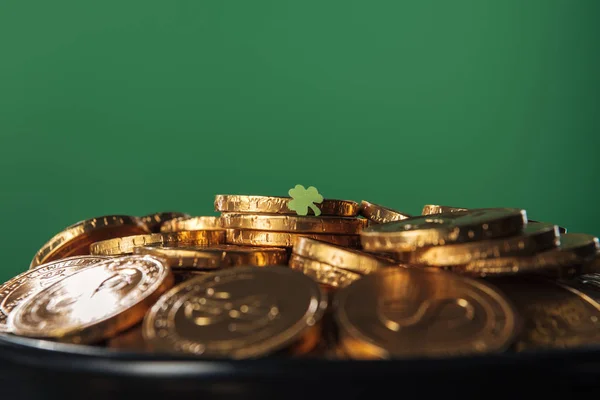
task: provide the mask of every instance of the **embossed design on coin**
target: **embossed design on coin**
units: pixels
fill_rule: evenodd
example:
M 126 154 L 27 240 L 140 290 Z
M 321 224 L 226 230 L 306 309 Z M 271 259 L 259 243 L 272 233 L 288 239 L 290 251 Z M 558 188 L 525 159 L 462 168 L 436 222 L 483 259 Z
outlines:
M 517 325 L 515 312 L 503 295 L 486 284 L 435 269 L 400 268 L 395 270 L 387 268 L 366 276 L 338 292 L 334 300 L 336 304 L 335 314 L 345 352 L 353 358 L 388 358 L 418 356 L 446 356 L 497 351 L 508 347 L 516 333 Z
M 144 319 L 143 332 L 146 339 L 155 351 L 184 352 L 209 357 L 248 358 L 257 357 L 276 351 L 294 342 L 319 321 L 328 302 L 316 282 L 301 274 L 284 267 L 273 266 L 266 268 L 242 267 L 224 270 L 189 280 L 172 289 L 159 300 Z
M 148 256 L 128 256 L 103 261 L 78 271 L 42 290 L 25 300 L 9 315 L 8 324 L 17 335 L 55 339 L 60 341 L 76 343 L 93 343 L 111 336 L 134 325 L 142 319 L 143 315 L 156 298 L 172 285 L 173 278 L 169 269 L 158 259 Z
M 94 256 L 75 256 L 44 264 L 39 266 L 34 269 L 29 270 L 13 278 L 0 286 L 0 307 L 6 314 L 10 314 L 12 310 L 29 297 L 59 280 L 80 270 L 106 260 L 108 257 Z

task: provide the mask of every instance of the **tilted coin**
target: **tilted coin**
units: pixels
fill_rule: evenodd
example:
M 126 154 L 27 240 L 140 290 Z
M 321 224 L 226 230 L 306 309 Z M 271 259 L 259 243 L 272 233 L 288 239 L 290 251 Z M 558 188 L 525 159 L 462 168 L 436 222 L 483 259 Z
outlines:
M 347 270 L 328 264 L 292 254 L 289 261 L 290 268 L 301 272 L 310 277 L 320 284 L 336 288 L 346 287 L 353 282 L 361 278 L 364 275 L 351 271 Z
M 387 268 L 363 277 L 335 294 L 335 316 L 344 350 L 353 358 L 437 357 L 501 351 L 509 347 L 518 330 L 518 321 L 513 307 L 504 295 L 490 285 L 437 269 L 427 268 Z
M 360 206 L 360 214 L 372 222 L 377 223 L 386 223 L 390 222 L 403 220 L 412 217 L 411 215 L 365 201 L 361 201 Z
M 600 251 L 600 244 L 598 238 L 592 235 L 580 233 L 568 233 L 560 236 L 560 250 L 567 252 L 570 252 L 585 260 L 595 257 Z
M 33 269 L 28 270 L 11 279 L 0 286 L 0 308 L 5 315 L 9 315 L 18 305 L 36 293 L 61 279 L 82 269 L 91 266 L 108 259 L 108 257 L 94 256 L 73 256 L 41 265 Z M 0 318 L 0 332 L 6 332 L 9 328 L 6 324 L 6 320 L 3 322 Z
M 230 229 L 241 229 L 284 232 L 303 233 L 353 234 L 358 234 L 367 224 L 367 220 L 359 218 L 335 217 L 298 216 L 276 215 L 242 214 L 224 213 L 220 216 L 224 227 Z
M 8 317 L 8 325 L 14 334 L 32 337 L 50 339 L 65 342 L 88 344 L 98 342 L 130 327 L 141 321 L 145 313 L 158 297 L 172 286 L 173 278 L 170 269 L 159 260 L 149 256 L 126 256 L 106 260 L 78 271 L 56 282 L 23 301 Z
M 248 230 L 228 229 L 226 236 L 226 241 L 230 244 L 250 246 L 287 247 L 291 248 L 298 237 L 308 237 L 317 240 L 335 244 L 340 246 L 354 248 L 360 248 L 360 235 L 354 235 L 317 234 L 305 233 L 291 233 L 285 232 L 263 231 Z
M 235 195 L 217 195 L 215 199 L 215 211 L 239 213 L 255 213 L 278 214 L 296 215 L 295 211 L 288 209 L 287 204 L 293 198 L 287 197 L 259 196 Z M 328 199 L 324 199 L 323 202 L 315 205 L 321 212 L 322 216 L 352 217 L 357 215 L 359 210 L 359 204 L 353 201 Z M 308 213 L 312 213 L 311 209 Z
M 153 306 L 144 319 L 143 334 L 153 350 L 161 352 L 186 352 L 210 358 L 255 358 L 277 351 L 295 342 L 311 327 L 319 322 L 327 306 L 327 300 L 317 283 L 302 274 L 285 267 L 274 266 L 267 268 L 243 267 L 222 270 L 184 282 L 167 293 Z
M 497 279 L 492 281 L 515 305 L 524 321 L 522 332 L 519 336 L 515 347 L 517 351 L 545 348 L 567 348 L 600 343 L 600 306 L 595 300 L 575 289 L 558 282 L 527 277 L 507 279 Z
M 157 233 L 161 231 L 161 226 L 167 221 L 178 218 L 187 218 L 191 217 L 188 214 L 180 212 L 161 212 L 157 213 L 151 214 L 141 217 L 142 222 L 147 226 L 150 232 Z
M 398 259 L 408 263 L 435 266 L 444 266 L 463 265 L 479 259 L 488 259 L 501 257 L 528 256 L 557 247 L 559 243 L 559 236 L 558 227 L 550 224 L 536 223 L 531 223 L 526 226 L 521 234 L 512 237 L 441 246 L 434 246 L 399 254 Z
M 248 246 L 223 245 L 218 246 L 200 247 L 142 247 L 134 249 L 136 254 L 148 254 L 166 259 L 168 264 L 173 268 L 184 269 L 215 269 L 245 265 L 250 266 L 287 265 L 288 257 L 287 251 L 282 248 L 252 247 Z
M 89 248 L 91 244 L 95 242 L 118 237 L 149 233 L 148 229 L 144 223 L 139 218 L 128 216 L 115 215 L 95 218 L 79 222 L 66 228 L 48 241 L 37 253 L 31 263 L 30 268 L 33 268 L 41 264 L 64 258 L 71 256 L 82 255 L 90 255 Z
M 166 233 L 159 233 L 129 236 L 102 241 L 91 244 L 90 249 L 91 254 L 112 256 L 128 254 L 132 254 L 135 248 L 154 245 L 175 246 L 204 246 L 221 244 L 225 242 L 225 231 L 221 230 L 206 230 L 202 231 L 186 231 Z
M 382 267 L 390 264 L 390 262 L 386 262 L 381 259 L 363 252 L 358 251 L 315 240 L 307 237 L 299 237 L 296 241 L 293 247 L 292 252 L 300 256 L 341 268 L 363 274 L 368 274 Z
M 195 216 L 197 217 L 178 218 L 167 221 L 162 225 L 160 231 L 164 233 L 169 232 L 187 231 L 204 230 L 223 229 L 220 217 L 210 216 Z
M 414 217 L 399 221 L 376 225 L 364 229 L 361 233 L 361 242 L 366 251 L 400 252 L 405 251 L 410 251 L 429 246 L 463 243 L 510 236 L 520 233 L 526 224 L 526 214 L 524 210 L 506 208 L 508 209 L 477 209 L 440 214 Z
M 463 208 L 446 206 L 434 205 L 425 205 L 422 211 L 422 215 L 431 215 L 450 212 L 468 211 L 471 209 Z M 566 228 L 558 226 L 559 233 L 563 234 L 567 232 Z M 528 223 L 545 223 L 539 221 L 531 220 L 529 218 Z

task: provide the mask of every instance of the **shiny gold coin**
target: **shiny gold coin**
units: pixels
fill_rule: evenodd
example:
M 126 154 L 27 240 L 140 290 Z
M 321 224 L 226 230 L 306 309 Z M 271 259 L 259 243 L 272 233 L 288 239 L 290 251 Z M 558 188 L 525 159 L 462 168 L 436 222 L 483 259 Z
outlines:
M 161 231 L 161 226 L 166 222 L 174 219 L 181 218 L 187 218 L 191 217 L 188 214 L 179 212 L 162 212 L 158 213 L 151 214 L 141 217 L 142 222 L 147 226 L 150 232 L 157 233 Z
M 382 267 L 390 264 L 390 262 L 385 262 L 381 259 L 369 254 L 341 247 L 328 243 L 319 241 L 305 237 L 299 237 L 296 241 L 293 247 L 292 252 L 299 256 L 307 258 L 336 267 L 363 274 L 368 274 Z
M 159 260 L 149 256 L 125 256 L 127 257 L 112 258 L 80 270 L 56 282 L 23 301 L 9 316 L 8 324 L 14 334 L 32 337 L 50 339 L 66 342 L 87 344 L 101 341 L 129 328 L 141 321 L 145 313 L 161 294 L 173 285 L 173 278 L 170 269 Z
M 285 267 L 274 266 L 267 268 L 243 267 L 222 270 L 182 283 L 163 296 L 152 308 L 144 319 L 143 334 L 153 349 L 160 352 L 186 352 L 209 358 L 231 358 L 235 359 L 260 357 L 284 348 L 295 342 L 320 320 L 327 306 L 327 299 L 315 282 L 302 274 Z
M 184 231 L 207 230 L 214 230 L 223 229 L 220 217 L 210 216 L 195 216 L 197 217 L 178 218 L 167 221 L 162 225 L 160 229 L 162 233 Z
M 301 233 L 354 234 L 358 234 L 367 225 L 367 220 L 358 218 L 330 217 L 271 215 L 222 213 L 221 218 L 224 227 L 228 229 L 239 229 Z
M 360 214 L 372 222 L 377 224 L 403 220 L 412 217 L 411 215 L 394 210 L 365 201 L 361 201 L 360 206 Z
M 498 279 L 492 281 L 515 305 L 524 322 L 522 332 L 519 336 L 515 348 L 519 351 L 546 348 L 569 348 L 600 343 L 600 306 L 595 300 L 579 291 L 566 285 L 548 280 L 520 277 L 522 278 Z
M 324 234 L 296 233 L 248 230 L 228 229 L 226 236 L 226 241 L 230 244 L 249 246 L 287 247 L 292 247 L 298 237 L 308 237 L 317 240 L 335 244 L 340 246 L 354 248 L 360 248 L 360 235 L 340 235 Z
M 310 277 L 320 284 L 336 288 L 346 287 L 355 281 L 360 279 L 364 275 L 351 271 L 350 271 L 321 262 L 313 260 L 294 254 L 292 254 L 289 261 L 290 268 L 301 272 Z
M 498 291 L 485 283 L 433 268 L 387 268 L 363 277 L 335 294 L 335 316 L 345 351 L 355 358 L 438 357 L 492 352 L 504 350 L 511 344 L 517 332 L 518 324 L 515 312 L 508 300 Z
M 221 244 L 225 242 L 225 231 L 221 230 L 211 230 L 207 231 L 186 231 L 167 233 L 159 233 L 129 236 L 120 238 L 111 239 L 94 243 L 90 247 L 91 254 L 112 256 L 128 254 L 132 254 L 135 248 L 155 245 L 174 246 L 205 246 Z
M 166 259 L 168 264 L 173 268 L 186 269 L 216 269 L 240 266 L 255 266 L 260 267 L 270 265 L 287 265 L 288 257 L 287 251 L 282 248 L 273 248 L 227 245 L 218 245 L 220 246 L 200 247 L 143 247 L 134 249 L 137 254 L 147 254 Z
M 417 264 L 433 266 L 460 266 L 481 259 L 488 259 L 502 257 L 529 256 L 559 246 L 559 236 L 558 227 L 550 224 L 532 223 L 526 226 L 520 235 L 504 238 L 450 245 L 429 247 L 410 252 L 398 254 L 398 259 L 411 264 Z
M 142 330 L 141 323 L 123 332 L 121 332 L 107 341 L 106 346 L 109 348 L 118 350 L 122 351 L 143 352 L 149 351 L 142 334 Z
M 149 233 L 148 229 L 144 223 L 137 217 L 115 215 L 111 216 L 100 217 L 79 222 L 66 228 L 48 241 L 37 253 L 31 263 L 30 269 L 42 264 L 71 256 L 82 255 L 90 255 L 89 248 L 91 244 L 95 242 L 118 237 Z
M 0 286 L 0 307 L 4 315 L 8 315 L 21 303 L 36 293 L 61 279 L 78 271 L 108 259 L 108 257 L 92 256 L 74 256 L 43 264 L 18 275 Z M 0 332 L 6 332 L 10 329 L 6 324 L 6 319 L 0 318 Z
M 217 195 L 215 199 L 215 211 L 223 212 L 242 213 L 256 213 L 277 214 L 296 215 L 296 212 L 289 209 L 287 205 L 291 198 L 287 197 L 259 196 L 235 195 Z M 320 210 L 322 216 L 352 217 L 357 215 L 359 210 L 359 204 L 353 201 L 328 199 L 324 199 L 322 203 L 314 205 Z M 309 209 L 309 214 L 314 212 Z
M 435 205 L 425 205 L 422 211 L 422 215 L 431 215 L 450 212 L 469 211 L 470 209 L 455 207 Z M 567 232 L 566 228 L 558 226 L 559 233 L 563 234 Z M 543 222 L 532 220 L 528 220 L 528 223 L 545 223 Z
M 516 209 L 476 209 L 468 211 L 462 211 L 440 214 L 414 217 L 399 221 L 376 225 L 365 228 L 361 233 L 361 242 L 366 251 L 400 252 L 411 251 L 424 247 L 471 242 L 479 240 L 491 239 L 510 236 L 520 233 L 526 224 L 526 214 L 524 210 Z
M 312 326 L 308 328 L 304 334 L 297 340 L 291 345 L 283 351 L 285 355 L 293 357 L 306 357 L 311 356 L 311 352 L 314 352 L 317 346 L 321 340 L 322 334 L 322 321 L 320 321 Z

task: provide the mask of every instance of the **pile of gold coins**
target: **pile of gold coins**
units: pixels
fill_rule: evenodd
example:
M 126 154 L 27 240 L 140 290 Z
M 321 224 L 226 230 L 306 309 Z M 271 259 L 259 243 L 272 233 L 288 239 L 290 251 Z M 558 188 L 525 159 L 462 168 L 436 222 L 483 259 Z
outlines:
M 327 199 L 307 204 L 292 203 L 292 197 L 217 195 L 214 204 L 219 216 L 193 216 L 169 211 L 146 216 L 106 216 L 83 221 L 68 227 L 49 240 L 34 257 L 29 269 L 0 286 L 0 332 L 7 341 L 14 335 L 73 344 L 105 347 L 107 352 L 184 353 L 202 358 L 313 357 L 332 359 L 390 359 L 412 357 L 440 357 L 586 346 L 600 343 L 600 246 L 596 236 L 569 232 L 553 224 L 529 220 L 525 210 L 509 208 L 467 209 L 426 204 L 421 215 L 414 216 L 372 203 Z

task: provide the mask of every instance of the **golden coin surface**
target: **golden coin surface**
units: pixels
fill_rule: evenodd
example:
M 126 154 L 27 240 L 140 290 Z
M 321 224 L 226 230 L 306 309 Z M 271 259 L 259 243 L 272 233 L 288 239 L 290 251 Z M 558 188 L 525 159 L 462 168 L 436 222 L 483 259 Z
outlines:
M 186 352 L 209 358 L 230 358 L 235 359 L 259 357 L 274 352 L 294 343 L 311 327 L 319 322 L 327 306 L 326 296 L 314 281 L 302 274 L 285 267 L 274 266 L 266 268 L 244 267 L 223 270 L 184 282 L 165 294 L 152 308 L 144 319 L 143 334 L 153 350 L 161 352 Z
M 441 246 L 434 246 L 421 249 L 415 251 L 398 254 L 398 259 L 411 264 L 417 264 L 433 266 L 444 266 L 463 265 L 479 259 L 489 259 L 501 257 L 530 256 L 543 251 L 555 248 L 559 245 L 559 236 L 558 227 L 550 224 L 536 223 L 529 223 L 523 230 L 522 234 L 510 237 L 458 244 Z
M 169 232 L 187 231 L 204 230 L 214 230 L 223 229 L 220 217 L 210 216 L 195 216 L 197 217 L 178 218 L 167 221 L 162 225 L 160 230 L 164 233 Z
M 526 214 L 524 210 L 506 208 L 508 209 L 477 209 L 439 214 L 413 217 L 400 221 L 366 227 L 361 233 L 361 241 L 365 251 L 398 251 L 413 251 L 422 247 L 462 243 L 510 236 L 520 233 L 526 224 Z
M 359 218 L 335 217 L 298 216 L 276 215 L 240 214 L 224 213 L 221 216 L 223 226 L 228 229 L 239 229 L 301 233 L 353 234 L 358 234 L 367 224 L 367 220 Z
M 353 282 L 361 278 L 364 275 L 351 271 L 347 270 L 324 263 L 293 254 L 292 254 L 289 261 L 289 268 L 299 271 L 313 279 L 320 284 L 335 288 L 339 288 L 348 286 Z
M 365 201 L 361 201 L 360 206 L 360 214 L 372 222 L 377 224 L 403 220 L 412 217 L 411 215 Z
M 44 264 L 29 270 L 11 279 L 0 286 L 0 308 L 5 315 L 9 315 L 18 305 L 36 293 L 67 276 L 87 267 L 92 266 L 109 258 L 108 257 L 94 256 L 74 256 Z M 5 332 L 9 329 L 5 320 L 0 319 L 0 332 Z
M 371 273 L 380 268 L 390 264 L 390 262 L 384 262 L 382 259 L 366 253 L 346 248 L 304 237 L 299 237 L 294 244 L 292 251 L 297 255 L 337 267 L 363 274 Z
M 293 198 L 287 197 L 240 195 L 217 195 L 215 199 L 215 211 L 237 213 L 256 213 L 296 215 L 295 211 L 288 209 L 287 204 Z M 358 215 L 359 209 L 359 204 L 353 201 L 344 200 L 324 199 L 322 203 L 314 205 L 321 211 L 322 216 L 352 217 Z M 312 210 L 308 212 L 314 214 Z
M 595 300 L 579 291 L 566 285 L 548 280 L 537 279 L 528 277 L 496 279 L 492 281 L 515 305 L 523 320 L 523 328 L 515 346 L 517 351 L 545 348 L 568 348 L 600 343 L 600 306 Z
M 117 335 L 109 339 L 106 344 L 108 348 L 115 349 L 123 351 L 133 351 L 137 352 L 141 351 L 144 352 L 149 350 L 144 340 L 142 333 L 142 328 L 140 324 L 139 324 L 123 332 L 118 333 Z
M 147 254 L 166 259 L 170 267 L 181 269 L 216 269 L 246 265 L 247 266 L 287 265 L 288 259 L 288 255 L 286 250 L 282 248 L 252 247 L 248 246 L 223 245 L 218 246 L 202 247 L 143 247 L 134 249 L 136 254 Z
M 94 243 L 90 247 L 90 254 L 112 256 L 130 254 L 134 253 L 135 248 L 155 245 L 174 246 L 205 246 L 221 244 L 225 243 L 225 231 L 221 230 L 207 230 L 203 231 L 186 231 L 166 233 L 159 233 L 129 236 L 120 238 L 111 239 Z
M 191 217 L 188 214 L 180 212 L 161 212 L 157 213 L 151 214 L 141 217 L 142 222 L 147 226 L 150 232 L 157 233 L 161 231 L 161 226 L 167 221 L 178 218 L 187 218 Z
M 14 334 L 39 338 L 52 339 L 64 342 L 88 344 L 108 338 L 140 322 L 146 312 L 159 296 L 172 286 L 173 278 L 170 269 L 159 260 L 149 256 L 125 256 L 106 260 L 78 271 L 56 282 L 28 298 L 9 314 L 8 324 Z
M 80 255 L 90 255 L 89 248 L 91 244 L 95 242 L 118 237 L 149 233 L 148 229 L 144 223 L 137 217 L 117 215 L 94 218 L 79 222 L 66 228 L 48 241 L 37 253 L 31 263 L 30 268 L 33 268 L 39 265 L 66 257 Z
M 359 235 L 341 235 L 327 234 L 293 233 L 283 232 L 261 231 L 248 230 L 228 229 L 226 236 L 226 241 L 231 244 L 250 246 L 289 247 L 292 248 L 295 242 L 298 237 L 308 237 L 317 240 L 335 244 L 340 246 L 354 248 L 360 248 L 360 244 L 361 240 Z
M 351 357 L 358 358 L 439 357 L 499 351 L 508 348 L 517 332 L 518 322 L 513 306 L 499 291 L 484 283 L 437 269 L 427 268 L 388 268 L 368 275 L 335 293 L 335 316 L 342 341 L 352 341 L 361 346 L 344 346 L 346 351 L 353 350 Z

